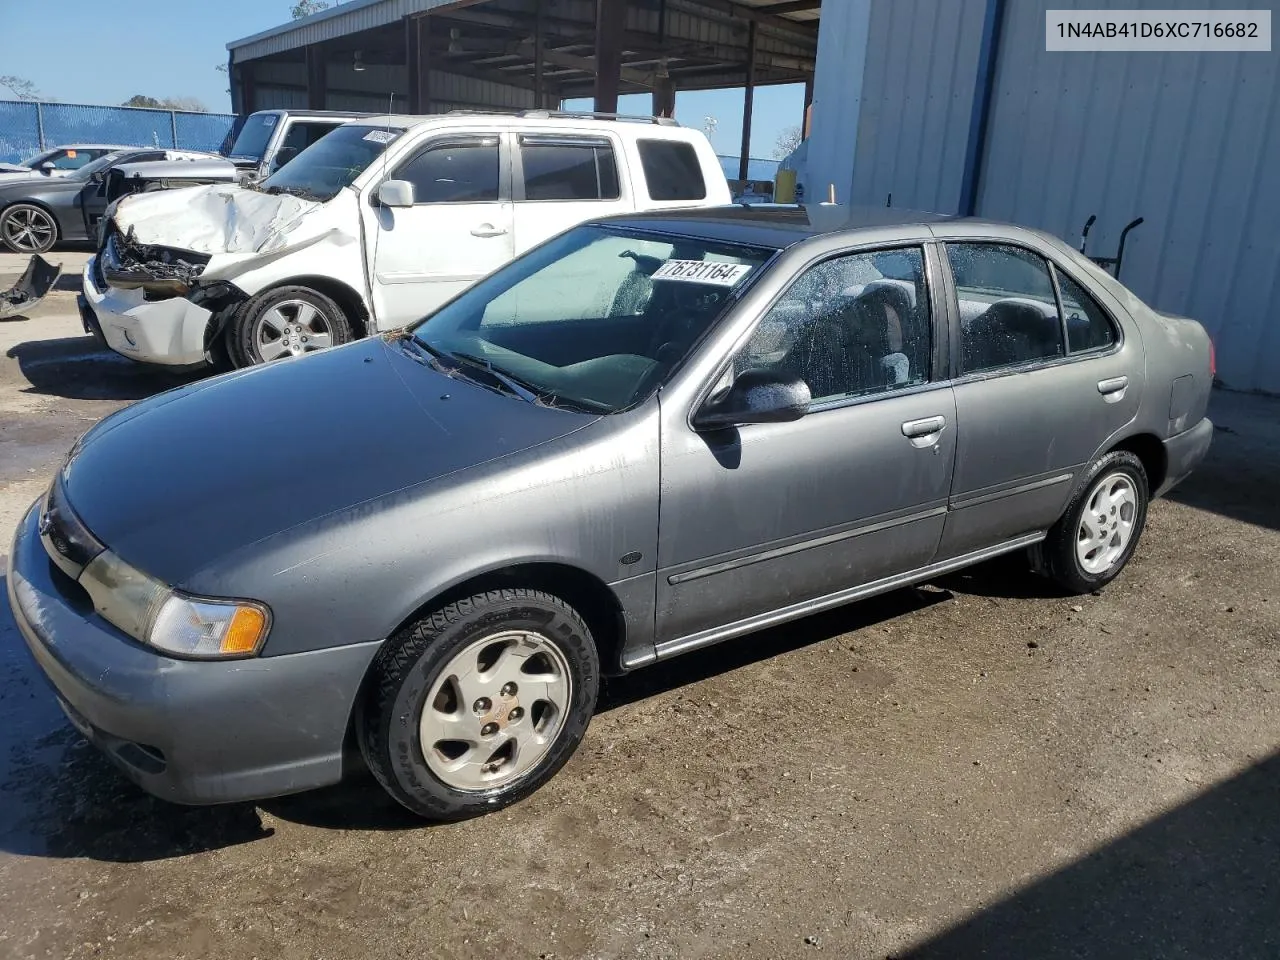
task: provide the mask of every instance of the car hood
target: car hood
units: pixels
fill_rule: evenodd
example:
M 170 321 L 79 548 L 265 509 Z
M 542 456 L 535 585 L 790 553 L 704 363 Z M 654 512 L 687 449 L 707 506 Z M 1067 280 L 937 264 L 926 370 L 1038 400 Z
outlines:
M 272 195 L 230 184 L 219 184 L 131 195 L 121 200 L 113 215 L 117 226 L 123 234 L 132 229 L 138 242 L 208 254 L 269 253 L 285 245 L 285 238 L 295 232 L 300 222 L 323 207 L 322 203 L 286 194 Z
M 436 371 L 400 341 L 375 338 L 321 353 L 219 377 L 142 401 L 102 421 L 77 444 L 62 471 L 69 503 L 93 534 L 124 560 L 171 585 L 180 586 L 193 573 L 233 551 L 338 511 L 554 440 L 599 419 L 595 416 L 542 407 Z

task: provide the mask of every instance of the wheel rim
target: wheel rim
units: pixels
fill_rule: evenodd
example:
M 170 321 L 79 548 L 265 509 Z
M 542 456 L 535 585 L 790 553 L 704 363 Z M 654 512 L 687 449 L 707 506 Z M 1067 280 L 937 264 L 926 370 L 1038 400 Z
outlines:
M 428 767 L 445 785 L 461 791 L 482 792 L 505 786 L 532 770 L 544 757 L 564 727 L 570 708 L 573 687 L 567 661 L 556 645 L 537 632 L 511 631 L 491 635 L 470 644 L 447 663 L 425 699 L 419 725 L 421 750 Z
M 1 226 L 4 240 L 11 246 L 23 252 L 37 253 L 51 245 L 55 236 L 56 229 L 52 218 L 42 210 L 32 207 L 24 207 L 12 211 L 5 216 Z
M 325 349 L 333 345 L 332 330 L 329 319 L 319 308 L 304 300 L 285 300 L 265 311 L 256 321 L 253 336 L 259 357 L 265 362 Z
M 1077 557 L 1082 568 L 1090 574 L 1101 574 L 1113 567 L 1124 554 L 1133 537 L 1138 507 L 1138 494 L 1133 480 L 1125 473 L 1112 473 L 1093 487 L 1087 499 L 1077 535 Z

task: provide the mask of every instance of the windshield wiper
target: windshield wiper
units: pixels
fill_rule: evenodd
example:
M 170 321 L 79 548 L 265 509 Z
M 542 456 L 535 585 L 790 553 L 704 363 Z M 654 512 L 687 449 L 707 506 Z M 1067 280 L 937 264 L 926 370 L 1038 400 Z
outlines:
M 448 351 L 447 356 L 454 360 L 463 362 L 486 371 L 492 379 L 499 383 L 510 393 L 531 403 L 539 403 L 542 398 L 536 387 L 497 367 L 487 358 L 460 351 Z
M 265 188 L 263 192 L 270 195 L 286 194 L 305 199 L 321 201 L 323 197 L 302 187 L 289 187 L 274 185 Z

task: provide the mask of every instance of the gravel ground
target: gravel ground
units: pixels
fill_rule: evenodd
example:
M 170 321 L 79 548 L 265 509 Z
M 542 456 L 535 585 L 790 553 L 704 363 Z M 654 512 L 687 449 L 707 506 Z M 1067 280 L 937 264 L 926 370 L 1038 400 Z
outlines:
M 1098 597 L 1064 598 L 1008 560 L 741 640 L 612 682 L 578 756 L 538 795 L 506 812 L 454 826 L 422 827 L 363 778 L 330 790 L 259 804 L 187 810 L 150 799 L 125 781 L 63 721 L 3 606 L 0 632 L 0 957 L 112 958 L 575 957 L 1280 957 L 1280 816 L 1280 486 L 1280 400 L 1219 393 L 1211 411 L 1219 427 L 1208 463 L 1169 499 L 1153 505 L 1143 542 L 1127 573 Z M 0 548 L 75 436 L 108 411 L 178 382 L 98 351 L 80 329 L 73 301 L 82 254 L 66 253 L 68 279 L 28 320 L 0 324 Z M 0 282 L 20 271 L 19 259 L 0 255 Z

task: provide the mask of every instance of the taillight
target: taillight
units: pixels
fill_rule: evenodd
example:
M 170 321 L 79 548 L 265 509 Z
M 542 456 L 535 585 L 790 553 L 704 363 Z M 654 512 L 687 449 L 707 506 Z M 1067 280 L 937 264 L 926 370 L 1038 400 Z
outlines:
M 1216 352 L 1212 338 L 1209 339 L 1210 357 L 1210 369 L 1211 379 L 1216 379 Z

